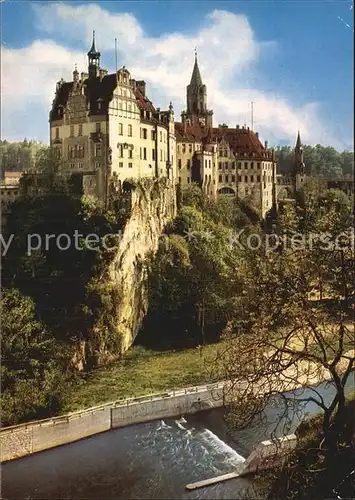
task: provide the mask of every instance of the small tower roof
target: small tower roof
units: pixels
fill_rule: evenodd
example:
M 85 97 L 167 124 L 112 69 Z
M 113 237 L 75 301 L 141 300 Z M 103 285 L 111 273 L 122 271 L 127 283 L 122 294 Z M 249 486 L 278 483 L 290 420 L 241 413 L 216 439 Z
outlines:
M 201 76 L 198 64 L 197 57 L 197 52 L 195 48 L 195 61 L 192 75 L 190 83 L 190 85 L 195 86 L 201 86 L 203 85 Z
M 95 31 L 93 31 L 93 38 L 92 45 L 88 53 L 86 54 L 89 56 L 99 56 L 101 55 L 100 52 L 97 51 L 95 45 Z

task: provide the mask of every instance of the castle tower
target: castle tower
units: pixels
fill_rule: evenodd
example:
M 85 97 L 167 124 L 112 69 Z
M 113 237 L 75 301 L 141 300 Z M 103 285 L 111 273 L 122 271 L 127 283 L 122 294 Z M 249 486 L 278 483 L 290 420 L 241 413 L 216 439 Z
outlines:
M 89 78 L 94 78 L 98 76 L 99 74 L 100 63 L 100 59 L 101 53 L 96 50 L 95 43 L 95 31 L 93 31 L 93 40 L 91 48 L 87 54 L 88 58 L 88 68 Z
M 208 127 L 212 127 L 212 121 L 213 111 L 207 109 L 207 89 L 202 80 L 197 59 L 197 53 L 195 50 L 195 60 L 190 83 L 187 87 L 187 111 L 182 113 L 182 121 L 184 122 L 188 120 L 192 124 L 197 124 Z
M 300 132 L 298 131 L 297 139 L 296 144 L 294 151 L 294 163 L 293 174 L 295 186 L 296 191 L 300 189 L 303 185 L 306 175 L 306 168 L 304 162 L 303 153 L 303 149 L 300 136 Z

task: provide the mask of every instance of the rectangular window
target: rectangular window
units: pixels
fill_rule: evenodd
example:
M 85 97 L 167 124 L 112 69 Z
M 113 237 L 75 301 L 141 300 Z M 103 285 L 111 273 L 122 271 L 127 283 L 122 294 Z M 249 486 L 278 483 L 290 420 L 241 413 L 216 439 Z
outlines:
M 70 159 L 74 159 L 75 157 L 75 147 L 73 146 L 69 146 L 68 151 L 69 160 Z
M 95 144 L 95 155 L 96 157 L 101 156 L 101 144 Z
M 222 175 L 219 175 L 219 181 L 221 184 L 222 180 Z
M 180 159 L 178 159 L 178 168 L 181 169 L 182 167 L 182 160 Z
M 83 163 L 79 163 L 78 166 L 79 169 L 82 169 L 83 167 Z
M 250 168 L 254 168 L 254 162 L 251 162 L 250 166 L 252 167 Z
M 250 178 L 251 182 L 254 182 L 254 177 L 255 176 L 251 175 L 251 180 Z
M 241 169 L 241 162 L 238 162 L 238 169 Z
M 123 168 L 123 162 L 119 162 L 119 168 Z
M 130 162 L 129 164 L 128 162 L 128 168 L 132 168 L 133 166 L 134 165 Z
M 244 168 L 247 168 L 248 167 L 248 163 L 246 161 L 244 164 Z
M 162 142 L 162 131 L 160 131 L 160 142 Z
M 123 135 L 123 125 L 124 124 L 120 123 L 118 125 L 118 133 L 119 135 Z
M 177 151 L 179 154 L 180 150 L 180 146 L 181 145 L 177 144 Z
M 190 177 L 187 177 L 187 182 L 189 185 L 190 181 Z
M 260 169 L 261 167 L 261 163 L 259 162 L 257 162 L 257 168 Z
M 82 124 L 79 124 L 78 129 L 78 135 L 81 136 L 83 135 L 83 129 Z
M 179 184 L 181 184 L 181 177 L 179 177 L 178 180 Z
M 144 146 L 143 151 L 143 159 L 146 160 L 147 160 L 147 150 Z
M 144 128 L 142 129 L 141 130 L 141 138 L 146 139 L 147 139 L 147 130 L 148 129 Z
M 95 162 L 95 168 L 98 169 L 100 168 L 100 162 L 96 161 L 98 162 Z
M 142 159 L 142 147 L 140 147 L 140 159 Z
M 152 130 L 151 133 L 151 140 L 156 140 L 156 134 L 154 130 Z
M 209 160 L 209 168 L 211 168 L 211 160 Z
M 257 177 L 257 182 L 260 182 L 260 178 L 261 179 L 259 174 Z
M 219 170 L 222 170 L 222 162 L 219 162 Z
M 123 147 L 124 146 L 120 145 L 118 147 L 118 157 L 121 158 L 123 157 Z
M 160 150 L 160 161 L 163 161 L 163 157 L 162 150 Z
M 96 133 L 100 133 L 101 131 L 101 123 L 96 123 Z
M 238 176 L 238 182 L 241 182 L 242 180 L 242 178 L 239 174 Z
M 187 162 L 187 168 L 189 171 L 190 167 L 190 159 L 188 159 Z
M 225 175 L 225 182 L 228 182 L 229 180 L 229 176 L 227 175 L 229 174 Z
M 189 144 L 189 152 L 192 153 L 192 144 Z
M 56 136 L 55 134 L 56 139 L 59 139 L 59 129 L 58 126 L 55 130 Z
M 182 144 L 182 153 L 185 153 L 186 151 L 186 145 L 184 144 Z
M 235 182 L 235 175 L 232 175 L 232 182 Z
M 128 136 L 131 137 L 132 137 L 132 126 L 130 123 L 128 126 Z
M 133 151 L 134 150 L 130 149 L 128 151 L 128 158 L 132 159 L 133 157 Z
M 74 125 L 70 125 L 70 137 L 74 137 Z
M 70 163 L 70 168 L 73 169 L 75 168 L 75 164 L 74 163 Z
M 245 182 L 248 182 L 248 176 L 245 176 Z
M 84 145 L 80 145 L 79 148 L 79 156 L 80 158 L 84 158 L 85 154 L 84 147 Z
M 154 148 L 152 151 L 152 160 L 156 160 L 156 151 Z

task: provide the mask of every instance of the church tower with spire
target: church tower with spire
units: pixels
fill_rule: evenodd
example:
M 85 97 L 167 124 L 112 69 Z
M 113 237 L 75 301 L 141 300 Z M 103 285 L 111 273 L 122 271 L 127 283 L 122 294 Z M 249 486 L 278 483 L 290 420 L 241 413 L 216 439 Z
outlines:
M 182 121 L 183 123 L 187 122 L 193 125 L 197 124 L 209 128 L 213 126 L 212 118 L 213 116 L 213 111 L 207 109 L 207 89 L 202 80 L 198 64 L 197 53 L 195 50 L 195 60 L 190 83 L 187 87 L 187 110 L 182 113 Z
M 304 162 L 303 153 L 303 149 L 300 136 L 300 132 L 298 131 L 297 139 L 296 144 L 294 151 L 294 160 L 293 175 L 295 187 L 296 191 L 302 187 L 305 180 L 306 174 L 306 168 Z

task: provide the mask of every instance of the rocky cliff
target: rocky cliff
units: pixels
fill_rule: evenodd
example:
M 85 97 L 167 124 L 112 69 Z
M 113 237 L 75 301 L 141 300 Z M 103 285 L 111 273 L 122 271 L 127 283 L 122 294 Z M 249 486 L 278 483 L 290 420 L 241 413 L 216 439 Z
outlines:
M 120 291 L 118 301 L 116 305 L 116 331 L 120 334 L 121 353 L 125 352 L 132 344 L 140 328 L 148 306 L 147 273 L 146 260 L 149 254 L 156 251 L 166 223 L 176 215 L 176 191 L 171 182 L 164 178 L 155 180 L 149 179 L 143 179 L 138 182 L 127 183 L 126 187 L 131 193 L 131 214 L 125 226 L 119 246 L 109 267 L 108 275 L 112 286 Z

